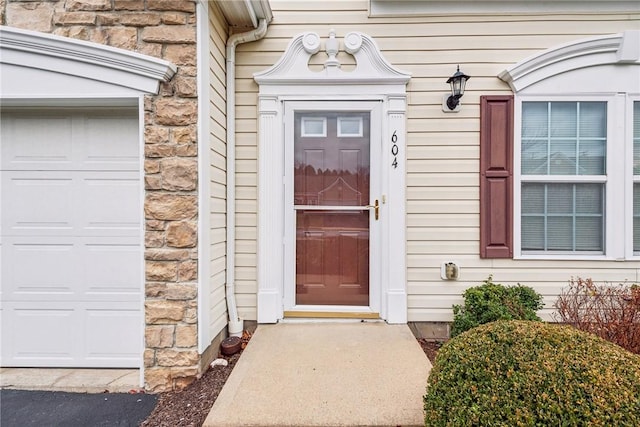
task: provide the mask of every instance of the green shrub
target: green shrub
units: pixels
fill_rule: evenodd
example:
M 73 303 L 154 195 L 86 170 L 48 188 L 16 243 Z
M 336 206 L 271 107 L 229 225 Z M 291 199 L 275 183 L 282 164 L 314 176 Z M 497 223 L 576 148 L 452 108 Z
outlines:
M 449 341 L 440 349 L 429 378 L 424 403 L 426 426 L 640 426 L 640 357 L 594 335 L 580 331 L 568 326 L 526 321 L 499 321 L 477 327 Z
M 453 305 L 454 319 L 451 329 L 451 337 L 454 337 L 476 326 L 498 320 L 541 320 L 535 312 L 543 307 L 542 296 L 529 287 L 520 285 L 508 287 L 492 282 L 492 275 L 481 285 L 467 289 L 464 293 L 464 306 Z

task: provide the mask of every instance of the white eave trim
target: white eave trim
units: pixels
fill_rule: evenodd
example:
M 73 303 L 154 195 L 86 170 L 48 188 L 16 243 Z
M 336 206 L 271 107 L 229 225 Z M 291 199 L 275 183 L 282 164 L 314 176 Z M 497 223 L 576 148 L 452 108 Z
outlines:
M 540 14 L 581 13 L 594 14 L 603 13 L 638 12 L 638 0 L 559 0 L 551 1 L 529 0 L 398 0 L 370 0 L 369 11 L 371 17 L 398 16 L 426 16 L 460 14 L 475 15 L 500 14 Z
M 594 66 L 618 64 L 631 64 L 640 65 L 640 30 L 631 30 L 618 34 L 601 36 L 582 40 L 559 46 L 530 57 L 507 69 L 497 76 L 509 84 L 514 92 L 518 93 L 525 88 L 553 76 L 575 70 Z
M 241 28 L 258 28 L 260 20 L 264 19 L 267 23 L 271 22 L 273 18 L 273 14 L 268 0 L 214 0 L 222 12 L 230 27 Z
M 84 41 L 10 27 L 0 26 L 0 64 L 7 64 L 38 69 L 86 78 L 154 94 L 158 92 L 159 83 L 169 81 L 177 71 L 177 67 L 170 62 L 126 50 Z

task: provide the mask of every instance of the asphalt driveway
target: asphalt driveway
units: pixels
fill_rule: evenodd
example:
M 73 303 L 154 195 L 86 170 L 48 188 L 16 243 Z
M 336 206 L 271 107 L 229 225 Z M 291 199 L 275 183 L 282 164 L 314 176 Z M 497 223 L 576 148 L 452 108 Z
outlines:
M 5 427 L 53 426 L 60 427 L 67 427 L 116 426 L 120 427 L 137 426 L 151 413 L 157 402 L 157 395 L 141 394 L 109 393 L 94 394 L 44 391 L 31 391 L 3 389 L 0 392 L 0 426 Z

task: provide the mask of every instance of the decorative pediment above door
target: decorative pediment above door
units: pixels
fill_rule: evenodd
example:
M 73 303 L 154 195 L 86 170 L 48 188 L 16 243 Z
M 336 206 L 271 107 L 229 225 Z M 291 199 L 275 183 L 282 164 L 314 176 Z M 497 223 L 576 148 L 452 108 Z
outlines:
M 283 55 L 277 63 L 265 71 L 253 74 L 255 81 L 262 86 L 267 85 L 299 84 L 310 85 L 390 85 L 398 84 L 404 86 L 410 79 L 410 74 L 401 71 L 392 66 L 383 56 L 374 40 L 367 35 L 359 32 L 351 32 L 345 35 L 342 44 L 338 39 L 334 30 L 330 30 L 328 39 L 324 42 L 324 50 L 326 57 L 323 70 L 314 72 L 309 66 L 310 58 L 321 51 L 322 41 L 317 33 L 309 32 L 300 34 L 292 39 Z M 355 60 L 355 69 L 347 71 L 342 69 L 342 65 L 338 58 L 341 44 L 344 52 L 353 56 Z

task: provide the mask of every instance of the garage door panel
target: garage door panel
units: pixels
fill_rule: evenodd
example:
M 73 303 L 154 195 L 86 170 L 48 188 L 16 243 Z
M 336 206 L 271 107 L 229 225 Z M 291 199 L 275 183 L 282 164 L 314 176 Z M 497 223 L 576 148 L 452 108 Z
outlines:
M 74 332 L 81 323 L 78 312 L 70 308 L 52 306 L 36 308 L 31 304 L 27 305 L 5 304 L 3 308 L 2 335 L 3 333 L 2 360 L 3 366 L 40 366 L 43 361 L 47 361 L 47 366 L 69 366 L 78 350 L 78 342 L 74 338 Z M 66 331 L 62 335 L 60 331 Z
M 85 299 L 91 301 L 141 301 L 140 283 L 143 277 L 142 268 L 141 250 L 140 243 L 132 239 L 109 239 L 105 238 L 103 243 L 87 243 L 84 248 L 86 252 L 82 265 L 86 291 Z M 112 240 L 108 244 L 106 240 Z
M 86 322 L 87 326 L 85 339 L 86 345 L 86 358 L 96 365 L 104 365 L 106 361 L 117 361 L 126 366 L 138 364 L 142 345 L 142 321 L 139 307 L 133 307 L 128 310 L 122 308 L 118 310 L 98 309 L 90 309 L 86 311 Z M 118 347 L 110 344 L 114 342 L 119 342 Z
M 35 113 L 3 112 L 2 117 L 3 124 L 1 132 L 2 140 L 11 142 L 2 145 L 2 170 L 125 170 L 134 171 L 139 170 L 138 120 L 136 111 L 132 110 L 127 114 L 108 112 L 87 112 L 83 113 L 59 111 L 44 110 L 37 112 L 37 120 L 32 119 Z
M 8 303 L 3 305 L 1 324 L 3 328 L 2 366 L 95 367 L 138 367 L 142 348 L 142 319 L 138 304 L 126 303 L 116 311 L 103 303 L 92 303 L 83 308 L 73 308 L 64 303 L 44 302 L 35 308 L 32 303 Z
M 2 220 L 2 235 L 69 235 L 73 233 L 74 213 L 74 181 L 72 173 L 59 173 L 43 172 L 39 173 L 27 172 L 2 172 L 2 189 L 3 203 L 11 203 L 10 209 L 3 209 Z
M 73 119 L 70 115 L 63 116 L 57 115 L 47 117 L 42 116 L 35 120 L 28 114 L 15 113 L 11 114 L 2 113 L 2 119 L 3 123 L 1 132 L 2 170 L 16 170 L 67 169 L 73 162 Z
M 139 173 L 134 172 L 41 171 L 14 171 L 2 173 L 2 187 L 3 199 L 11 202 L 11 209 L 3 209 L 2 222 L 2 234 L 6 236 L 102 236 L 106 235 L 129 236 L 139 236 L 141 227 L 141 190 Z
M 69 239 L 65 242 L 58 239 L 27 239 L 5 238 L 3 242 L 2 295 L 3 301 L 24 301 L 71 300 L 77 298 L 77 286 L 72 273 L 79 256 L 78 247 Z
M 81 217 L 78 221 L 78 226 L 82 228 L 81 235 L 86 236 L 110 235 L 123 236 L 134 236 L 140 234 L 141 222 L 141 189 L 139 176 L 137 172 L 122 172 L 118 173 L 100 172 L 83 173 L 81 184 L 82 188 L 78 193 L 79 198 L 84 202 L 81 211 Z
M 101 117 L 88 116 L 85 120 L 84 126 L 86 130 L 84 140 L 79 144 L 82 148 L 82 157 L 83 169 L 92 170 L 126 170 L 135 171 L 139 169 L 139 148 L 137 142 L 137 119 L 132 117 L 114 116 Z
M 141 299 L 140 285 L 143 276 L 142 265 L 141 244 L 138 237 L 93 237 L 80 239 L 72 237 L 62 238 L 58 237 L 24 238 L 8 237 L 3 240 L 2 297 L 3 301 L 75 301 L 79 304 L 86 302 L 107 301 L 114 302 L 135 302 Z

